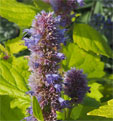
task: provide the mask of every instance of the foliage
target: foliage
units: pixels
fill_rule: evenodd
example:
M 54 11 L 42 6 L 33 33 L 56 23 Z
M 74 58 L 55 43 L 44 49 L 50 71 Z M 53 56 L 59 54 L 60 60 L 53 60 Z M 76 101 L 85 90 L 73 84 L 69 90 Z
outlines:
M 1 103 L 0 108 L 0 112 L 1 110 L 0 115 L 0 119 L 1 121 L 5 121 L 8 120 L 6 121 L 10 120 L 14 120 L 18 121 L 22 119 L 23 117 L 24 119 L 24 116 L 21 111 L 21 110 L 16 107 L 17 108 L 11 109 L 10 107 L 10 103 L 12 100 L 12 98 L 6 95 L 2 95 L 1 97 L 0 95 L 0 105 Z
M 97 55 L 101 55 L 99 54 L 104 55 L 110 57 L 112 56 L 112 52 L 111 50 L 105 41 L 105 39 L 94 29 L 88 25 L 84 24 L 76 24 L 74 25 L 73 38 L 74 42 L 78 44 L 80 48 L 82 48 L 87 51 L 91 51 L 97 54 Z
M 20 26 L 23 27 L 30 26 L 33 18 L 34 18 L 34 17 L 36 13 L 35 8 L 33 6 L 27 5 L 21 4 L 23 3 L 16 2 L 16 0 L 9 0 L 11 1 L 7 0 L 0 0 L 0 5 L 1 3 L 0 8 L 0 15 L 5 18 L 6 18 L 10 21 L 14 22 Z
M 103 96 L 99 89 L 100 89 L 101 84 L 97 83 L 93 83 L 88 85 L 92 88 L 90 89 L 91 93 L 88 93 L 87 96 L 91 98 L 93 98 L 97 101 L 100 102 L 100 100 Z
M 8 40 L 5 44 L 5 45 L 9 51 L 9 52 L 13 54 L 18 53 L 21 51 L 26 49 L 26 46 L 24 45 L 24 41 L 21 40 L 21 37 L 17 37 L 17 38 L 10 40 Z
M 72 43 L 67 44 L 69 45 L 63 47 L 63 52 L 66 56 L 67 57 L 66 60 L 63 61 L 63 65 L 62 65 L 65 70 L 67 70 L 71 68 L 71 67 L 75 67 L 81 69 L 83 69 L 85 74 L 87 74 L 89 78 L 101 78 L 105 74 L 103 70 L 104 68 L 104 63 L 100 61 L 100 57 L 98 55 L 91 53 L 89 53 L 85 51 L 84 50 L 79 48 L 76 44 Z
M 39 104 L 35 96 L 33 96 L 33 111 L 34 115 L 36 118 L 37 119 L 40 121 L 44 121 L 42 112 Z
M 87 114 L 90 115 L 101 116 L 104 117 L 109 118 L 113 118 L 113 113 L 112 115 L 113 109 L 113 100 L 109 100 L 107 103 L 107 105 L 100 106 L 99 108 L 92 111 Z
M 27 79 L 23 77 L 26 75 L 27 76 L 29 75 L 21 72 L 23 72 L 23 68 L 17 67 L 12 64 L 12 65 L 9 63 L 5 61 L 1 61 L 0 66 L 0 76 L 1 80 L 0 81 L 0 94 L 3 95 L 8 95 L 12 97 L 13 98 L 15 99 L 11 101 L 11 107 L 13 107 L 13 108 L 17 106 L 18 107 L 22 109 L 24 112 L 27 106 L 28 107 L 30 103 L 30 97 L 27 95 L 24 94 L 28 91 L 29 91 L 29 89 L 27 85 Z

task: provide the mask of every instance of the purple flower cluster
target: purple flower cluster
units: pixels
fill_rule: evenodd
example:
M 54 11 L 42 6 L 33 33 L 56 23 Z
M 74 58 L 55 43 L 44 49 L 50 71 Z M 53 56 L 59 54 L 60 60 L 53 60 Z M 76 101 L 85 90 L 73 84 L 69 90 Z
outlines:
M 71 99 L 71 103 L 80 103 L 83 99 L 86 93 L 86 92 L 90 92 L 89 89 L 90 89 L 87 85 L 87 81 L 85 73 L 84 75 L 82 70 L 77 70 L 74 68 L 72 68 L 72 69 L 66 72 L 64 80 L 64 93 L 70 97 Z
M 62 19 L 61 24 L 62 26 L 66 26 L 70 24 L 71 22 L 71 18 L 72 20 L 73 15 L 71 15 L 71 11 L 73 11 L 80 6 L 83 6 L 84 4 L 83 0 L 42 0 L 45 2 L 49 3 L 52 7 L 53 9 L 56 14 L 56 15 L 60 15 Z
M 36 96 L 40 105 L 41 106 L 45 121 L 54 121 L 56 118 L 56 111 L 62 109 L 62 105 L 59 100 L 61 95 L 62 85 L 62 78 L 58 71 L 60 64 L 61 60 L 65 59 L 65 56 L 61 53 L 60 52 L 60 43 L 66 39 L 64 36 L 64 34 L 65 30 L 61 30 L 59 26 L 60 21 L 60 17 L 54 17 L 54 13 L 47 13 L 44 11 L 42 11 L 40 15 L 39 13 L 35 18 L 34 20 L 31 28 L 24 31 L 31 37 L 27 38 L 25 36 L 24 41 L 25 39 L 25 44 L 29 49 L 31 53 L 29 60 L 29 65 L 31 72 L 31 74 L 29 80 L 29 84 L 33 92 L 31 93 L 35 96 Z M 26 120 L 29 121 L 29 118 L 35 118 L 32 116 L 28 117 L 27 116 Z

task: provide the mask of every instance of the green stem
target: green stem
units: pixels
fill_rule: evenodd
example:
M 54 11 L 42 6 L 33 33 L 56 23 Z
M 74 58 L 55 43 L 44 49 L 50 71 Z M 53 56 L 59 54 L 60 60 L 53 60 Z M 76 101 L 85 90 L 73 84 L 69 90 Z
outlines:
M 66 120 L 66 109 L 64 109 L 65 117 Z
M 72 110 L 71 109 L 67 109 L 66 112 L 67 112 L 66 119 L 69 120 L 70 118 L 71 112 Z

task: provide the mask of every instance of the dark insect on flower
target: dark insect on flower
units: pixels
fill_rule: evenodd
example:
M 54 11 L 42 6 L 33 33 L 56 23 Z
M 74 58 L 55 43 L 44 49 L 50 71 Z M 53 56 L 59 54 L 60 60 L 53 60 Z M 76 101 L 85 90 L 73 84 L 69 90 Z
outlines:
M 80 103 L 83 99 L 87 91 L 88 93 L 90 88 L 87 86 L 87 82 L 86 75 L 83 74 L 82 70 L 78 70 L 74 68 L 72 68 L 72 69 L 67 72 L 66 71 L 64 82 L 64 93 L 69 96 L 72 100 L 73 101 L 75 102 L 73 103 Z

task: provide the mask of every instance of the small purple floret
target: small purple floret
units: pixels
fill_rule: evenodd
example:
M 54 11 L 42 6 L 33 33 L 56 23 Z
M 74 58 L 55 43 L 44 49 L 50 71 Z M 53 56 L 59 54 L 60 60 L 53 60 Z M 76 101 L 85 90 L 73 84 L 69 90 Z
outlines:
M 46 81 L 50 84 L 56 83 L 54 82 L 56 81 L 60 78 L 58 74 L 47 74 L 46 77 Z
M 60 104 L 63 110 L 63 108 L 69 108 L 70 106 L 70 101 L 68 100 L 64 100 L 64 99 L 60 97 L 59 100 Z
M 62 88 L 62 85 L 58 84 L 55 84 L 54 87 L 55 87 L 57 92 L 61 92 Z

